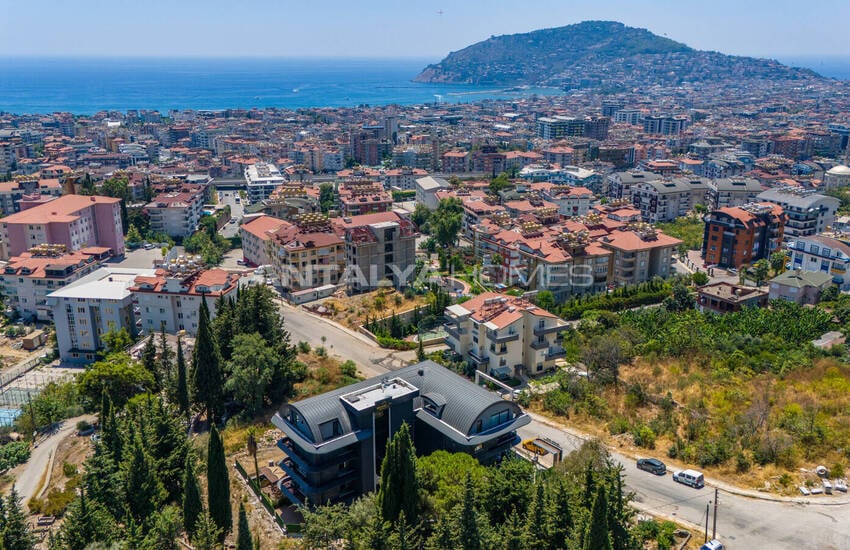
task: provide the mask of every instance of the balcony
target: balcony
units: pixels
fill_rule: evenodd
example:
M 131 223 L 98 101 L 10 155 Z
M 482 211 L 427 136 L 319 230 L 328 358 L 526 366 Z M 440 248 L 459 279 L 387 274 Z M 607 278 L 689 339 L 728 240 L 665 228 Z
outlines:
M 298 488 L 294 481 L 286 475 L 285 477 L 278 482 L 278 487 L 283 495 L 287 497 L 292 503 L 299 506 L 303 506 L 306 501 L 306 497 Z
M 550 347 L 547 351 L 545 358 L 547 360 L 552 360 L 566 357 L 566 350 L 561 347 Z
M 489 358 L 481 352 L 474 348 L 469 350 L 468 354 L 472 361 L 478 364 L 480 364 L 489 362 Z
M 544 326 L 542 327 L 538 326 L 534 328 L 533 332 L 535 336 L 545 335 L 548 334 L 560 332 L 566 330 L 566 326 L 556 325 Z
M 459 341 L 460 340 L 460 336 L 466 333 L 466 330 L 453 323 L 444 323 L 444 329 L 446 333 L 454 338 Z
M 519 333 L 510 333 L 499 336 L 497 332 L 493 331 L 487 331 L 487 338 L 491 341 L 498 344 L 514 341 L 519 339 Z
M 530 347 L 535 350 L 545 349 L 549 347 L 549 343 L 548 341 L 544 339 L 543 341 L 536 340 L 530 344 Z
M 492 345 L 491 344 L 490 352 L 495 355 L 499 356 L 500 355 L 504 355 L 508 353 L 508 349 L 507 346 L 496 347 Z

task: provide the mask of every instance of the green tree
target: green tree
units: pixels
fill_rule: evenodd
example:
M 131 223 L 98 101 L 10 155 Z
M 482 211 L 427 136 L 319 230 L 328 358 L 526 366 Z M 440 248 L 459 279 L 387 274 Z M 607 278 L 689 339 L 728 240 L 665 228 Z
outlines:
M 464 550 L 481 550 L 481 540 L 479 530 L 472 479 L 471 475 L 468 473 L 465 483 L 464 495 L 459 522 L 458 536 L 459 540 L 459 546 Z
M 27 516 L 21 507 L 21 500 L 14 485 L 13 485 L 3 505 L 2 538 L 0 538 L 0 547 L 4 550 L 32 550 L 35 546 L 35 539 L 29 528 L 27 521 Z
M 192 534 L 200 516 L 203 511 L 203 507 L 200 490 L 197 478 L 194 471 L 193 458 L 190 453 L 186 457 L 183 483 L 182 510 L 183 525 L 184 529 L 188 534 Z
M 126 503 L 123 473 L 112 453 L 105 449 L 105 445 L 99 445 L 95 453 L 88 457 L 84 463 L 82 487 L 90 501 L 103 506 L 105 510 L 121 517 Z
M 758 287 L 767 279 L 769 273 L 770 267 L 770 263 L 766 260 L 762 259 L 757 261 L 753 264 L 752 271 L 752 275 Z
M 506 172 L 503 172 L 491 179 L 489 186 L 489 190 L 491 194 L 497 194 L 501 191 L 511 186 L 511 182 L 509 176 Z
M 232 513 L 231 509 L 229 479 L 223 444 L 216 426 L 212 424 L 208 446 L 207 470 L 208 490 L 208 504 L 210 517 L 221 530 L 222 537 L 232 529 Z
M 105 359 L 96 362 L 78 377 L 79 392 L 93 403 L 97 403 L 105 390 L 108 395 L 114 407 L 120 408 L 131 396 L 153 389 L 155 385 L 154 376 L 139 363 L 124 352 L 109 354 Z
M 320 192 L 319 199 L 320 208 L 323 213 L 327 213 L 330 210 L 334 209 L 336 201 L 335 197 L 334 184 L 332 183 L 321 183 L 319 189 Z
M 141 360 L 142 364 L 147 371 L 151 373 L 157 385 L 161 386 L 161 381 L 159 378 L 159 371 L 157 367 L 157 352 L 154 340 L 154 334 L 151 332 L 145 343 L 141 356 Z
M 672 295 L 665 299 L 663 303 L 664 308 L 668 311 L 675 312 L 685 311 L 685 310 L 694 308 L 696 303 L 694 295 L 685 285 L 679 282 L 673 284 Z
M 769 260 L 770 267 L 774 275 L 775 276 L 780 274 L 784 272 L 786 264 L 788 260 L 788 256 L 787 251 L 781 250 L 774 252 L 770 255 Z
M 584 541 L 584 550 L 612 550 L 612 545 L 608 525 L 608 506 L 605 489 L 600 485 L 597 490 L 596 497 L 592 506 L 590 519 Z
M 190 404 L 187 382 L 186 362 L 185 361 L 182 343 L 182 338 L 178 335 L 176 357 L 176 403 L 180 413 L 185 416 L 189 412 Z
M 554 311 L 555 306 L 555 302 L 554 295 L 551 291 L 547 290 L 542 290 L 537 293 L 535 300 L 537 306 L 544 309 L 548 311 Z
M 202 413 L 206 413 L 208 421 L 213 424 L 218 417 L 222 403 L 222 395 L 223 383 L 218 348 L 210 327 L 209 309 L 204 297 L 200 309 L 198 328 L 192 361 L 191 395 L 194 402 L 199 408 Z
M 247 517 L 243 504 L 240 502 L 238 517 L 238 526 L 236 546 L 236 550 L 252 550 L 252 540 Z
M 128 243 L 141 243 L 144 239 L 141 233 L 135 224 L 129 222 L 129 227 L 125 238 Z
M 159 380 L 160 388 L 164 388 L 168 390 L 168 395 L 175 396 L 174 378 L 172 370 L 172 359 L 173 353 L 168 343 L 166 331 L 166 325 L 163 321 L 160 328 L 160 353 L 159 368 L 157 371 L 159 373 Z
M 90 500 L 84 490 L 78 498 L 70 504 L 66 512 L 58 539 L 62 543 L 63 547 L 72 550 L 84 549 L 90 544 L 97 542 L 109 544 L 115 540 L 120 532 L 115 521 L 103 505 L 94 500 Z
M 155 511 L 151 517 L 147 522 L 150 526 L 139 546 L 140 550 L 177 550 L 183 547 L 178 545 L 177 540 L 180 534 L 181 528 L 181 519 L 178 509 L 174 506 L 167 506 L 159 510 Z
M 190 539 L 195 550 L 220 550 L 222 547 L 221 541 L 225 535 L 208 513 L 202 513 L 197 522 L 193 531 L 193 535 Z
M 110 323 L 109 330 L 101 335 L 101 340 L 105 347 L 105 355 L 122 352 L 128 348 L 134 343 L 126 328 L 115 329 L 114 324 Z
M 467 475 L 471 475 L 476 494 L 483 492 L 486 483 L 485 478 L 491 473 L 478 460 L 466 453 L 452 453 L 441 450 L 417 459 L 417 474 L 421 491 L 426 497 L 428 501 L 428 508 L 432 510 L 438 515 L 450 515 L 451 511 L 462 504 L 464 484 Z
M 264 398 L 270 385 L 274 378 L 276 368 L 279 358 L 275 350 L 268 346 L 259 333 L 238 334 L 234 339 L 232 356 L 227 366 L 229 375 L 225 384 L 225 390 L 231 393 L 240 402 L 245 405 L 247 414 L 252 416 L 262 411 Z
M 258 430 L 256 426 L 252 426 L 248 428 L 246 439 L 246 450 L 253 460 L 255 468 L 255 479 L 259 484 L 259 472 L 257 456 L 258 449 L 257 438 Z
M 462 223 L 462 203 L 457 197 L 450 197 L 440 201 L 438 207 L 431 215 L 429 223 L 433 234 L 439 245 L 446 247 L 453 246 L 457 240 Z
M 482 503 L 487 512 L 492 525 L 500 525 L 504 523 L 510 510 L 515 510 L 523 517 L 525 517 L 530 500 L 529 492 L 534 474 L 534 467 L 530 462 L 516 458 L 504 460 L 498 467 L 490 467 L 488 474 L 488 482 L 483 492 L 484 496 Z
M 543 482 L 539 481 L 535 485 L 534 495 L 529 508 L 529 512 L 525 527 L 525 535 L 526 547 L 530 549 L 546 549 L 550 540 L 548 510 L 548 505 Z
M 418 522 L 418 508 L 419 488 L 417 476 L 415 450 L 412 442 L 408 425 L 404 423 L 388 443 L 386 453 L 381 466 L 381 484 L 378 494 L 378 504 L 383 520 L 392 523 L 396 522 L 402 512 L 413 523 Z
M 431 212 L 425 204 L 421 203 L 416 203 L 414 211 L 411 217 L 411 219 L 421 232 L 427 234 L 429 233 L 428 223 L 430 218 Z
M 160 480 L 157 478 L 155 464 L 146 450 L 138 431 L 136 431 L 131 438 L 128 458 L 123 467 L 126 489 L 126 501 L 128 512 L 134 520 L 140 523 L 146 520 L 157 510 L 166 498 L 166 492 Z

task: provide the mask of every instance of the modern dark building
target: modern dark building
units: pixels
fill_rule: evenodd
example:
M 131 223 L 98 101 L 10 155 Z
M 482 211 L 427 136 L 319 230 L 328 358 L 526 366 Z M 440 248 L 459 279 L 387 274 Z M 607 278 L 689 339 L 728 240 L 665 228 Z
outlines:
M 516 430 L 531 421 L 519 406 L 431 361 L 425 361 L 384 375 L 366 380 L 320 395 L 286 405 L 271 421 L 285 434 L 277 444 L 287 455 L 279 464 L 286 475 L 278 482 L 281 492 L 296 504 L 350 501 L 363 493 L 377 489 L 387 442 L 405 421 L 411 427 L 417 452 L 426 455 L 438 450 L 469 453 L 485 464 L 496 462 L 517 442 Z
M 702 256 L 706 264 L 737 268 L 768 257 L 780 247 L 783 239 L 783 231 L 788 219 L 781 206 L 766 202 L 749 204 L 738 207 L 731 207 L 716 209 L 706 216 L 702 252 Z

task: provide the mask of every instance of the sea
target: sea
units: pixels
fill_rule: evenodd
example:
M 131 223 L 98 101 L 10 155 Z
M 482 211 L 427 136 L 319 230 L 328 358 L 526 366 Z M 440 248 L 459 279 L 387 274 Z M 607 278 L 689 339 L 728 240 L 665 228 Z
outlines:
M 276 107 L 291 109 L 318 107 L 348 107 L 398 104 L 469 103 L 487 99 L 508 99 L 539 95 L 558 95 L 564 92 L 555 88 L 481 86 L 415 83 L 413 78 L 434 59 L 283 59 L 276 58 L 222 59 L 184 58 L 0 58 L 0 112 L 20 114 L 62 112 L 89 114 L 104 110 L 150 109 L 165 112 L 174 109 L 214 110 Z M 824 76 L 850 80 L 850 57 L 799 56 L 778 58 L 784 63 L 811 68 Z

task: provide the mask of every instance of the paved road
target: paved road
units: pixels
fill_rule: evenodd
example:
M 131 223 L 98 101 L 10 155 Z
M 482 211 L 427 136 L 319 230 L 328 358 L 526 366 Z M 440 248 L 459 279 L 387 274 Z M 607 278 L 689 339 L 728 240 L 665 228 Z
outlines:
M 239 196 L 237 191 L 218 191 L 220 205 L 229 205 L 231 209 L 231 217 L 236 219 L 236 223 L 228 223 L 220 229 L 221 235 L 229 239 L 239 234 L 239 225 L 244 213 L 244 200 L 240 200 L 238 204 L 234 199 Z
M 364 335 L 345 329 L 337 324 L 307 312 L 305 310 L 284 304 L 280 307 L 284 318 L 284 326 L 290 334 L 292 342 L 305 341 L 315 347 L 325 345 L 330 355 L 340 356 L 343 360 L 351 359 L 356 363 L 360 371 L 367 377 L 377 376 L 406 365 L 415 359 L 415 351 L 393 351 L 380 348 L 372 341 Z M 326 342 L 322 341 L 322 336 L 326 337 Z
M 803 548 L 832 549 L 850 549 L 850 504 L 825 505 L 767 501 L 730 493 L 721 489 L 719 499 L 717 535 L 730 549 L 743 548 L 797 549 Z M 286 328 L 291 332 L 293 343 L 303 339 L 314 345 L 321 345 L 321 335 L 327 336 L 326 345 L 330 352 L 354 360 L 367 376 L 378 375 L 403 365 L 413 358 L 413 352 L 403 352 L 408 361 L 399 360 L 398 351 L 394 354 L 376 347 L 373 342 L 364 336 L 344 330 L 332 323 L 290 306 L 282 306 Z M 655 513 L 665 515 L 691 525 L 704 525 L 706 504 L 713 499 L 714 489 L 709 479 L 706 488 L 698 490 L 673 482 L 670 472 L 662 478 L 636 469 L 634 459 L 612 452 L 613 458 L 624 465 L 627 487 L 634 492 L 637 505 Z M 583 442 L 580 437 L 537 416 L 530 425 L 520 430 L 520 436 L 524 438 L 540 436 L 548 437 L 563 445 L 566 452 L 576 449 Z M 823 503 L 829 503 L 828 497 L 823 497 Z
M 39 488 L 44 473 L 50 462 L 51 457 L 62 440 L 76 432 L 76 422 L 85 419 L 91 421 L 95 417 L 89 416 L 81 416 L 64 421 L 56 431 L 45 439 L 40 440 L 38 446 L 34 448 L 28 461 L 11 470 L 10 474 L 15 477 L 15 486 L 24 504 L 32 497 Z

